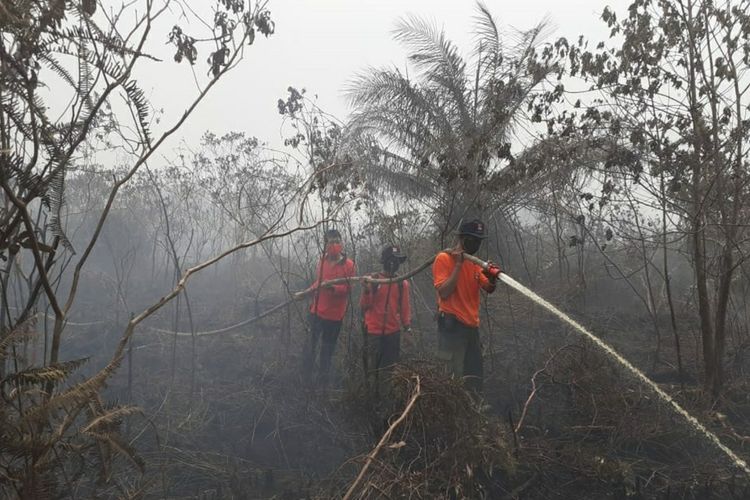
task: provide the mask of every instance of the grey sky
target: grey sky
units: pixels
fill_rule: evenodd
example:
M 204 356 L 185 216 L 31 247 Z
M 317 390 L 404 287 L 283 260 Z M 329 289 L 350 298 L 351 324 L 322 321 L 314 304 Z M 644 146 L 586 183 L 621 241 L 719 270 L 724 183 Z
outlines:
M 406 14 L 415 14 L 433 20 L 442 27 L 465 54 L 472 48 L 472 20 L 476 13 L 474 0 L 271 0 L 268 5 L 276 25 L 276 33 L 267 40 L 259 38 L 246 54 L 246 59 L 220 83 L 178 135 L 194 145 L 205 130 L 221 133 L 232 130 L 244 131 L 274 145 L 279 145 L 281 120 L 276 108 L 277 99 L 285 96 L 287 86 L 306 87 L 309 93 L 318 94 L 320 107 L 344 120 L 348 109 L 343 93 L 346 84 L 354 75 L 370 66 L 394 65 L 404 68 L 405 52 L 392 38 L 391 32 L 397 20 Z M 548 15 L 554 28 L 549 40 L 562 36 L 574 38 L 583 33 L 595 42 L 606 39 L 608 31 L 599 17 L 606 4 L 623 14 L 629 2 L 625 0 L 521 0 L 517 1 L 486 1 L 487 5 L 503 29 L 529 28 Z M 179 65 L 171 61 L 172 48 L 162 44 L 176 17 L 175 13 L 165 15 L 165 25 L 155 26 L 151 47 L 166 61 L 150 66 L 147 73 L 139 75 L 155 107 L 165 109 L 166 124 L 170 124 L 197 92 L 190 66 L 185 62 Z M 206 81 L 208 47 L 203 47 L 194 71 L 200 82 Z M 195 30 L 205 29 L 193 23 Z M 168 147 L 176 146 L 175 140 Z

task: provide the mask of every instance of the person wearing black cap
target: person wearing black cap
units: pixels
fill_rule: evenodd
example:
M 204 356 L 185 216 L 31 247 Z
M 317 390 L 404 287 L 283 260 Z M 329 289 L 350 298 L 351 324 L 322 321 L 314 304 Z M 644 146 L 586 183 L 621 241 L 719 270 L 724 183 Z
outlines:
M 370 283 L 363 279 L 360 306 L 364 314 L 365 346 L 365 369 L 369 384 L 377 394 L 383 395 L 387 377 L 385 371 L 399 361 L 401 331 L 410 332 L 411 316 L 409 294 L 409 283 L 405 281 L 385 284 Z M 386 245 L 381 252 L 381 261 L 384 272 L 372 274 L 373 278 L 394 278 L 400 265 L 405 261 L 406 257 L 397 245 Z
M 344 283 L 322 286 L 322 282 L 343 278 L 352 278 L 355 274 L 354 262 L 342 251 L 341 236 L 337 229 L 329 229 L 324 234 L 324 254 L 319 263 L 315 283 L 307 290 L 296 295 L 300 297 L 308 295 L 312 290 L 312 300 L 310 308 L 309 323 L 311 335 L 308 352 L 305 358 L 305 369 L 312 376 L 320 344 L 319 354 L 318 375 L 315 380 L 321 385 L 327 385 L 331 365 L 346 309 L 351 285 L 348 281 Z
M 477 252 L 486 236 L 485 226 L 482 221 L 476 219 L 460 224 L 457 244 L 452 248 L 438 253 L 432 267 L 433 281 L 438 297 L 438 357 L 444 361 L 449 372 L 458 377 L 464 377 L 467 387 L 477 393 L 481 392 L 483 380 L 483 364 L 479 331 L 480 289 L 492 294 L 495 290 L 497 275 L 484 270 L 478 265 L 464 258 L 464 253 L 473 255 Z

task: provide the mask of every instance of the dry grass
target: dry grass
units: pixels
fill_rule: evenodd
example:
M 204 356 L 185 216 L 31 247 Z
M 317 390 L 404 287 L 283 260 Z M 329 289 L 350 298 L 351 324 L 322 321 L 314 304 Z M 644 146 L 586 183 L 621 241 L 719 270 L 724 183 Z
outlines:
M 392 399 L 380 404 L 395 419 L 407 405 L 415 391 L 415 380 L 419 380 L 419 397 L 376 460 L 372 461 L 369 471 L 354 498 L 495 498 L 512 490 L 510 478 L 514 474 L 515 464 L 509 447 L 507 432 L 498 420 L 481 411 L 477 403 L 459 380 L 448 377 L 434 364 L 427 362 L 413 362 L 395 367 L 392 376 Z M 353 394 L 349 404 L 355 406 L 354 410 L 374 407 L 365 391 Z M 372 417 L 376 426 L 382 412 L 373 412 Z M 359 464 L 365 458 L 361 456 L 353 460 Z M 387 422 L 381 422 L 382 428 L 387 427 Z

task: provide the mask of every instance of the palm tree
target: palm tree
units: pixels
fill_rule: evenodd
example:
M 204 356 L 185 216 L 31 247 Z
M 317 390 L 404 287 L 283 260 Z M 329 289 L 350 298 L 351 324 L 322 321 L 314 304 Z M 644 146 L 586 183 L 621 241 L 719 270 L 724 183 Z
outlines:
M 466 61 L 441 29 L 418 17 L 409 17 L 399 21 L 394 37 L 408 49 L 408 58 L 416 72 L 416 81 L 396 68 L 370 69 L 355 78 L 347 92 L 354 111 L 347 130 L 350 143 L 369 153 L 359 155 L 365 176 L 374 188 L 405 195 L 424 204 L 432 212 L 443 236 L 463 217 L 483 214 L 491 195 L 483 187 L 486 181 L 513 163 L 510 148 L 515 128 L 524 118 L 524 104 L 550 73 L 551 67 L 538 64 L 535 51 L 547 25 L 544 21 L 527 31 L 515 33 L 508 43 L 501 38 L 495 21 L 484 4 L 478 3 L 475 21 L 475 43 L 470 63 Z

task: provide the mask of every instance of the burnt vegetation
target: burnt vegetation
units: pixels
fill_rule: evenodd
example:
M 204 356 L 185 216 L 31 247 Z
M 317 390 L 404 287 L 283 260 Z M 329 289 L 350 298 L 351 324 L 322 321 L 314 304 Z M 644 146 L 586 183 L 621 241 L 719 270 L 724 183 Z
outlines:
M 389 67 L 363 69 L 346 87 L 352 113 L 346 120 L 331 115 L 303 88 L 291 87 L 277 100 L 283 147 L 240 131 L 208 131 L 195 143 L 170 144 L 186 127 L 202 128 L 191 116 L 248 54 L 274 42 L 273 3 L 218 0 L 205 13 L 190 10 L 194 2 L 145 0 L 116 6 L 92 0 L 8 0 L 0 3 L 0 497 L 29 499 L 78 498 L 749 498 L 747 473 L 653 392 L 545 310 L 505 285 L 481 304 L 485 382 L 481 402 L 442 371 L 435 358 L 435 293 L 429 270 L 411 276 L 412 332 L 402 334 L 401 359 L 377 396 L 365 377 L 358 285 L 354 285 L 338 343 L 330 388 L 316 387 L 302 369 L 308 338 L 307 305 L 293 296 L 312 283 L 325 229 L 336 226 L 361 275 L 378 270 L 381 244 L 395 241 L 409 257 L 401 272 L 418 268 L 451 242 L 458 221 L 479 214 L 490 230 L 480 254 L 578 320 L 642 371 L 741 458 L 750 457 L 750 318 L 748 264 L 750 90 L 750 1 L 719 4 L 704 0 L 635 0 L 623 13 L 601 7 L 610 40 L 555 39 L 545 21 L 525 31 L 505 30 L 482 3 L 476 4 L 474 47 L 456 47 L 437 26 L 414 16 L 398 22 L 394 37 L 403 44 L 410 72 Z M 173 114 L 154 103 L 139 76 L 158 63 L 197 84 Z

